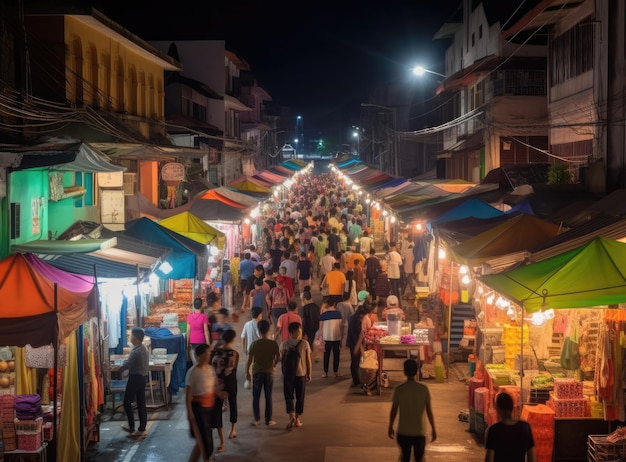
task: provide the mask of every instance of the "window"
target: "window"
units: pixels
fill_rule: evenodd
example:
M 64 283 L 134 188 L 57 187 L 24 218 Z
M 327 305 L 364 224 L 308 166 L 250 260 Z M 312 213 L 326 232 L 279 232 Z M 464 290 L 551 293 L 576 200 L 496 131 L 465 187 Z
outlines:
M 480 26 L 479 24 L 478 35 L 479 39 L 481 39 L 483 35 L 483 28 L 482 23 Z
M 550 45 L 550 74 L 551 86 L 564 82 L 592 69 L 594 61 L 594 39 L 595 23 L 592 18 L 588 18 L 570 29 L 555 39 Z
M 475 45 L 475 33 L 472 33 L 471 38 L 471 46 L 474 47 Z

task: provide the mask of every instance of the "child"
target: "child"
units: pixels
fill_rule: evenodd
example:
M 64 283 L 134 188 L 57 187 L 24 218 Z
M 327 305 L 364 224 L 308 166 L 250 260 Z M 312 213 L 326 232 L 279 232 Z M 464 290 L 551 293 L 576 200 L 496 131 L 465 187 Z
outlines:
M 223 332 L 229 329 L 233 329 L 232 325 L 226 321 L 228 320 L 229 313 L 227 308 L 220 308 L 216 314 L 216 322 L 211 325 L 211 341 L 220 341 Z
M 258 323 L 263 317 L 263 308 L 254 305 L 251 309 L 251 319 L 244 324 L 241 335 L 242 340 L 243 348 L 247 356 L 249 347 L 254 341 L 260 339 L 261 335 L 258 329 Z

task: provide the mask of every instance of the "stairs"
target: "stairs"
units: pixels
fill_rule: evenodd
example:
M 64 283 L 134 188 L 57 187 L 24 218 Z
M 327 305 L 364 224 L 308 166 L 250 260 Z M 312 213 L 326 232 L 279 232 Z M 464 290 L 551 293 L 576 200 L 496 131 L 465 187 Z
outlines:
M 464 320 L 469 319 L 475 319 L 476 317 L 474 309 L 471 304 L 457 304 L 452 306 L 452 315 L 450 337 L 451 351 L 458 349 L 460 342 L 463 337 L 464 325 Z

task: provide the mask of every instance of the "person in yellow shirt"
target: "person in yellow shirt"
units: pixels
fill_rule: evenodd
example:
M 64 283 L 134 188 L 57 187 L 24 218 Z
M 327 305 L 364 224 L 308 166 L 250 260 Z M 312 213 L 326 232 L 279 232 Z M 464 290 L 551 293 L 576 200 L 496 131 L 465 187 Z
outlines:
M 333 266 L 333 270 L 327 273 L 324 279 L 321 284 L 320 288 L 327 286 L 328 288 L 328 297 L 330 300 L 331 297 L 337 302 L 341 301 L 343 298 L 344 287 L 346 282 L 346 277 L 344 273 L 340 270 L 340 263 L 336 262 Z

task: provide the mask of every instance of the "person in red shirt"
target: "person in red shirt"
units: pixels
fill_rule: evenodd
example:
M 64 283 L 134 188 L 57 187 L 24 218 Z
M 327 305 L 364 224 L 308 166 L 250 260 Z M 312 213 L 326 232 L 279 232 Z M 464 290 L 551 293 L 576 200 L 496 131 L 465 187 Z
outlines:
M 276 326 L 275 338 L 280 338 L 280 343 L 285 341 L 292 336 L 288 328 L 291 323 L 296 322 L 302 324 L 301 316 L 297 314 L 298 307 L 296 302 L 290 301 L 288 304 L 288 311 L 284 314 L 279 317 Z

